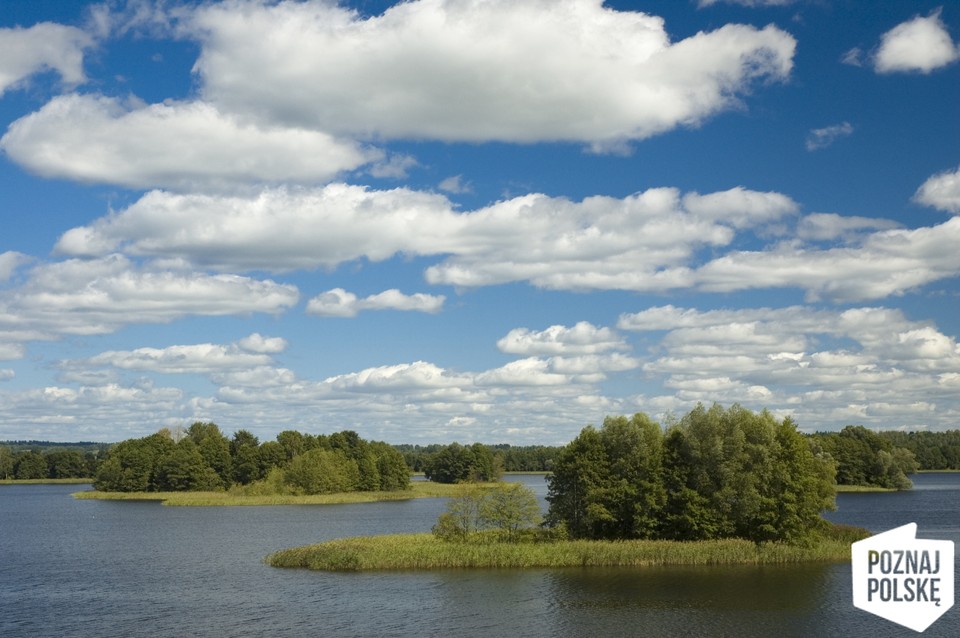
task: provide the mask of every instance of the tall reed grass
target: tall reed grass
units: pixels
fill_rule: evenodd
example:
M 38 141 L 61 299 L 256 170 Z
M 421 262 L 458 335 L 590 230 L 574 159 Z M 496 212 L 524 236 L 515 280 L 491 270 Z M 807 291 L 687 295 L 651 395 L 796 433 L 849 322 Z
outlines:
M 311 495 L 260 494 L 247 491 L 242 487 L 234 488 L 228 491 L 190 492 L 106 492 L 93 490 L 74 493 L 74 498 L 83 499 L 148 501 L 162 501 L 164 505 L 177 506 L 245 506 L 268 505 L 316 505 L 406 500 L 414 498 L 449 497 L 455 495 L 457 486 L 423 481 L 413 481 L 410 490 L 391 492 L 351 492 Z
M 808 546 L 767 543 L 759 545 L 747 540 L 733 539 L 706 541 L 652 541 L 648 540 L 610 541 L 569 540 L 539 543 L 479 542 L 453 542 L 441 540 L 429 533 L 347 538 L 278 551 L 267 557 L 265 562 L 274 567 L 337 571 L 374 570 L 419 570 L 461 568 L 501 568 L 699 565 L 779 564 L 810 562 L 841 562 L 850 560 L 850 538 L 865 538 L 869 533 L 856 527 L 833 531 Z

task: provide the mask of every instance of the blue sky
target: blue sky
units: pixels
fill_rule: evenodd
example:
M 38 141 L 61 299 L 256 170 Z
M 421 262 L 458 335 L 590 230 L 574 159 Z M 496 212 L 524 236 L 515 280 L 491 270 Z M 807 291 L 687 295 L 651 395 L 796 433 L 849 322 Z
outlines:
M 347 429 L 386 442 L 566 443 L 585 425 L 615 414 L 681 415 L 700 402 L 771 410 L 809 432 L 859 424 L 881 429 L 936 430 L 960 427 L 960 115 L 960 3 L 751 0 L 601 2 L 597 0 L 415 0 L 406 3 L 239 0 L 199 2 L 4 0 L 0 22 L 0 439 L 120 440 L 209 419 L 229 434 L 244 427 L 265 440 L 288 428 L 317 433 Z

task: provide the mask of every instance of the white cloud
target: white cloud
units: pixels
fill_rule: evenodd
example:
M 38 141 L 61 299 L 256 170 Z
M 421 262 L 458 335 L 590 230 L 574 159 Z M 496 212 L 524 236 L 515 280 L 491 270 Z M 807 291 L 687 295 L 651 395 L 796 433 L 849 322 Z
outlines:
M 519 328 L 512 330 L 496 343 L 501 352 L 530 356 L 541 355 L 551 356 L 556 355 L 590 355 L 629 348 L 624 339 L 609 328 L 599 328 L 587 322 L 579 322 L 572 327 L 554 325 L 542 331 L 532 331 L 526 328 Z
M 652 292 L 686 289 L 724 292 L 762 288 L 801 288 L 812 299 L 855 301 L 896 295 L 960 273 L 960 254 L 952 248 L 960 238 L 960 217 L 932 227 L 902 229 L 885 220 L 816 215 L 801 219 L 794 239 L 756 250 L 721 251 L 750 232 L 757 236 L 786 233 L 785 224 L 799 207 L 787 196 L 736 188 L 717 193 L 681 195 L 675 188 L 655 188 L 620 199 L 596 195 L 578 202 L 537 194 L 524 195 L 469 212 L 458 212 L 445 196 L 400 188 L 384 191 L 332 183 L 322 188 L 267 188 L 252 196 L 182 195 L 153 191 L 126 209 L 64 233 L 55 249 L 59 255 L 100 256 L 118 251 L 201 268 L 236 271 L 332 268 L 357 259 L 383 261 L 398 255 L 442 258 L 424 271 L 427 283 L 472 287 L 523 281 L 548 289 L 575 290 L 607 289 Z M 795 240 L 829 241 L 831 234 L 846 243 L 813 248 Z M 387 307 L 401 298 L 392 293 L 378 302 Z M 415 302 L 428 307 L 437 300 L 427 297 Z M 318 300 L 313 307 L 320 312 L 332 312 Z M 706 247 L 718 256 L 705 262 Z M 329 307 L 342 310 L 351 299 Z
M 234 275 L 212 275 L 159 270 L 139 266 L 118 254 L 88 261 L 75 259 L 33 267 L 22 286 L 0 291 L 0 342 L 6 333 L 14 342 L 41 339 L 53 339 L 65 335 L 106 334 L 127 325 L 142 323 L 166 323 L 188 316 L 220 316 L 258 312 L 275 314 L 283 312 L 298 301 L 298 290 L 292 286 Z
M 914 197 L 915 201 L 929 206 L 960 215 L 960 168 L 953 171 L 947 171 L 931 177 L 919 188 Z
M 789 5 L 797 0 L 699 0 L 699 6 L 701 8 L 721 3 L 734 4 L 749 7 L 761 7 L 784 6 Z
M 83 59 L 85 50 L 94 47 L 93 39 L 83 31 L 74 27 L 45 22 L 26 28 L 0 28 L 0 72 L 0 96 L 9 89 L 18 87 L 27 78 L 37 73 L 49 70 L 57 72 L 66 85 L 75 85 L 84 82 Z
M 883 35 L 874 59 L 875 68 L 878 73 L 913 72 L 929 73 L 953 62 L 960 58 L 960 50 L 953 42 L 940 16 L 940 9 L 926 17 L 920 16 L 898 25 Z
M 488 0 L 480 2 L 417 0 L 393 5 L 381 15 L 368 18 L 325 1 L 269 4 L 245 1 L 205 5 L 196 10 L 189 26 L 203 47 L 196 65 L 203 97 L 223 109 L 289 125 L 372 139 L 496 140 L 518 142 L 566 140 L 598 143 L 644 138 L 684 125 L 692 125 L 734 105 L 755 80 L 783 80 L 789 75 L 796 42 L 792 36 L 772 26 L 762 29 L 733 24 L 671 44 L 661 17 L 606 8 L 600 0 Z
M 892 220 L 822 213 L 814 213 L 803 217 L 798 223 L 796 233 L 798 238 L 813 241 L 833 241 L 839 239 L 850 241 L 861 238 L 868 232 L 896 229 L 901 225 Z
M 805 289 L 810 300 L 824 298 L 842 302 L 878 299 L 893 295 L 899 295 L 935 281 L 956 276 L 960 269 L 960 254 L 954 248 L 960 240 L 960 217 L 955 217 L 943 224 L 915 229 L 897 229 L 881 231 L 868 235 L 857 246 L 809 249 L 788 244 L 775 247 L 769 250 L 732 252 L 700 266 L 690 277 L 702 290 L 720 292 L 758 288 L 797 287 Z
M 733 240 L 735 228 L 772 221 L 793 211 L 796 205 L 782 195 L 734 189 L 723 193 L 688 198 L 693 211 L 686 210 L 676 189 L 652 189 L 626 198 L 592 197 L 579 202 L 533 194 L 502 201 L 476 211 L 459 213 L 443 195 L 401 189 L 378 191 L 342 184 L 331 184 L 323 188 L 305 189 L 268 188 L 253 196 L 180 195 L 153 191 L 123 211 L 66 232 L 56 244 L 57 254 L 95 256 L 120 250 L 128 254 L 186 260 L 193 265 L 228 270 L 283 270 L 327 268 L 361 258 L 379 262 L 399 254 L 410 256 L 449 255 L 446 261 L 427 270 L 428 282 L 472 286 L 526 280 L 549 288 L 633 287 L 633 280 L 660 287 L 682 286 L 682 281 L 658 282 L 657 269 L 682 263 L 700 246 L 722 246 Z
M 807 151 L 814 151 L 829 147 L 838 139 L 851 135 L 854 130 L 853 126 L 847 122 L 818 129 L 812 129 L 808 135 L 805 143 Z
M 0 146 L 11 159 L 43 177 L 61 177 L 87 182 L 111 183 L 135 188 L 166 187 L 177 189 L 221 189 L 263 183 L 324 183 L 340 173 L 380 158 L 383 154 L 321 132 L 292 127 L 266 126 L 225 113 L 204 102 L 173 102 L 146 106 L 123 104 L 114 98 L 77 94 L 55 97 L 40 110 L 14 122 L 0 141 Z
M 21 253 L 13 251 L 7 251 L 0 254 L 0 283 L 10 279 L 19 266 L 23 265 L 29 261 L 29 257 Z
M 141 348 L 131 351 L 107 351 L 82 362 L 86 365 L 97 366 L 111 366 L 125 370 L 148 371 L 176 374 L 207 374 L 236 368 L 247 369 L 270 364 L 272 360 L 268 355 L 244 352 L 235 346 L 226 346 L 208 343 L 204 344 L 173 346 L 162 348 Z
M 334 317 L 354 317 L 361 311 L 374 310 L 391 310 L 424 312 L 433 314 L 441 311 L 446 297 L 419 293 L 407 295 L 393 288 L 361 299 L 356 295 L 341 288 L 337 288 L 316 296 L 308 302 L 306 312 L 312 315 Z
M 14 370 L 8 369 L 0 369 L 0 382 L 12 380 L 16 376 Z
M 237 344 L 240 348 L 246 351 L 264 354 L 277 354 L 284 351 L 288 345 L 285 339 L 278 337 L 264 337 L 258 333 L 254 333 L 240 340 Z
M 858 422 L 888 423 L 892 414 L 916 418 L 916 403 L 949 404 L 949 392 L 944 384 L 960 367 L 960 349 L 955 338 L 944 334 L 930 323 L 910 321 L 900 310 L 885 308 L 856 308 L 844 311 L 820 310 L 803 306 L 703 311 L 665 306 L 621 316 L 618 325 L 621 329 L 646 333 L 667 332 L 651 349 L 652 358 L 643 366 L 646 373 L 663 379 L 664 387 L 675 391 L 674 396 L 657 397 L 656 403 L 684 408 L 697 401 L 743 402 L 797 416 L 805 426 L 843 422 L 856 413 Z M 939 414 L 952 411 L 944 404 L 936 409 Z
M 456 175 L 443 179 L 438 185 L 438 187 L 441 191 L 448 192 L 452 194 L 462 194 L 472 192 L 472 185 L 468 182 L 464 180 L 462 175 Z

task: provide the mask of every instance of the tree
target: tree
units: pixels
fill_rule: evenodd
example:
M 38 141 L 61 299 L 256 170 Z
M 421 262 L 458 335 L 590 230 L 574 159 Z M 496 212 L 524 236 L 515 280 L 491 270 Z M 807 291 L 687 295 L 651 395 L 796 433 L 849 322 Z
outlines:
M 0 446 L 0 480 L 11 479 L 14 475 L 14 456 L 9 447 L 4 446 Z
M 15 478 L 22 480 L 32 480 L 49 478 L 49 469 L 46 457 L 40 453 L 32 450 L 24 452 L 17 456 L 16 461 Z
M 467 447 L 455 442 L 440 449 L 426 460 L 424 464 L 424 474 L 430 480 L 441 483 L 454 483 L 466 481 L 493 481 L 498 479 L 502 472 L 492 452 L 487 446 L 477 443 Z
M 542 519 L 540 505 L 534 492 L 520 483 L 500 483 L 493 489 L 484 494 L 480 504 L 479 512 L 481 520 L 485 526 L 498 530 L 509 540 L 516 538 L 521 531 L 539 525 Z
M 561 453 L 555 462 L 553 474 L 548 477 L 549 522 L 554 525 L 563 523 L 571 536 L 590 538 L 650 538 L 656 535 L 666 497 L 662 473 L 663 440 L 660 426 L 641 413 L 629 419 L 622 417 L 607 417 L 599 431 L 589 426 Z
M 493 488 L 480 487 L 472 484 L 464 484 L 460 486 L 455 496 L 448 501 L 447 508 L 432 529 L 433 534 L 443 540 L 467 540 L 478 532 L 495 531 L 499 539 L 509 541 L 516 540 L 522 531 L 536 527 L 542 519 L 539 503 L 533 491 L 521 484 L 500 482 Z
M 160 432 L 140 439 L 130 439 L 116 444 L 107 452 L 107 458 L 98 469 L 94 485 L 96 489 L 104 491 L 157 491 L 156 469 L 159 462 L 176 447 L 169 433 Z
M 283 471 L 284 483 L 296 494 L 318 494 L 356 491 L 360 478 L 357 463 L 341 450 L 329 450 L 318 448 L 304 453 L 294 458 Z
M 224 489 L 229 487 L 233 481 L 233 459 L 230 452 L 230 442 L 217 425 L 211 422 L 194 422 L 187 431 L 187 438 L 195 444 L 205 464 L 215 472 L 217 478 L 216 483 L 216 489 Z
M 59 479 L 72 478 L 86 478 L 90 476 L 88 473 L 88 466 L 86 460 L 82 454 L 75 450 L 59 450 L 47 454 L 47 460 L 50 470 L 50 477 Z
M 599 431 L 589 426 L 561 452 L 549 481 L 549 525 L 563 524 L 573 537 L 617 539 L 636 538 L 660 538 L 690 540 L 737 537 L 760 543 L 768 541 L 802 542 L 821 526 L 820 512 L 832 507 L 835 493 L 833 464 L 828 455 L 815 452 L 808 439 L 799 433 L 790 419 L 779 421 L 766 411 L 756 414 L 736 404 L 726 411 L 719 404 L 707 409 L 700 405 L 670 426 L 666 433 L 646 416 L 607 418 Z
M 205 461 L 197 444 L 190 437 L 184 438 L 157 463 L 155 474 L 155 483 L 158 491 L 200 491 L 222 489 L 222 482 L 218 474 Z

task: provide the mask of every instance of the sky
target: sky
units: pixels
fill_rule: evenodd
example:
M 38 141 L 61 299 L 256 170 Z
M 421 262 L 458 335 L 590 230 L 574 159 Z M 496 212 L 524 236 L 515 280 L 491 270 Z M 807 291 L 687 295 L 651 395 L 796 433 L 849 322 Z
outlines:
M 944 430 L 960 426 L 960 1 L 748 0 L 413 0 L 397 4 L 379 1 L 157 0 L 4 0 L 0 14 L 0 440 L 117 441 L 210 420 L 229 435 L 243 428 L 268 441 L 287 428 L 318 434 L 352 429 L 365 438 L 396 443 L 469 442 L 562 445 L 607 416 L 643 412 L 666 423 L 700 404 L 737 405 L 793 419 L 802 432 L 832 431 L 854 423 L 875 429 Z

